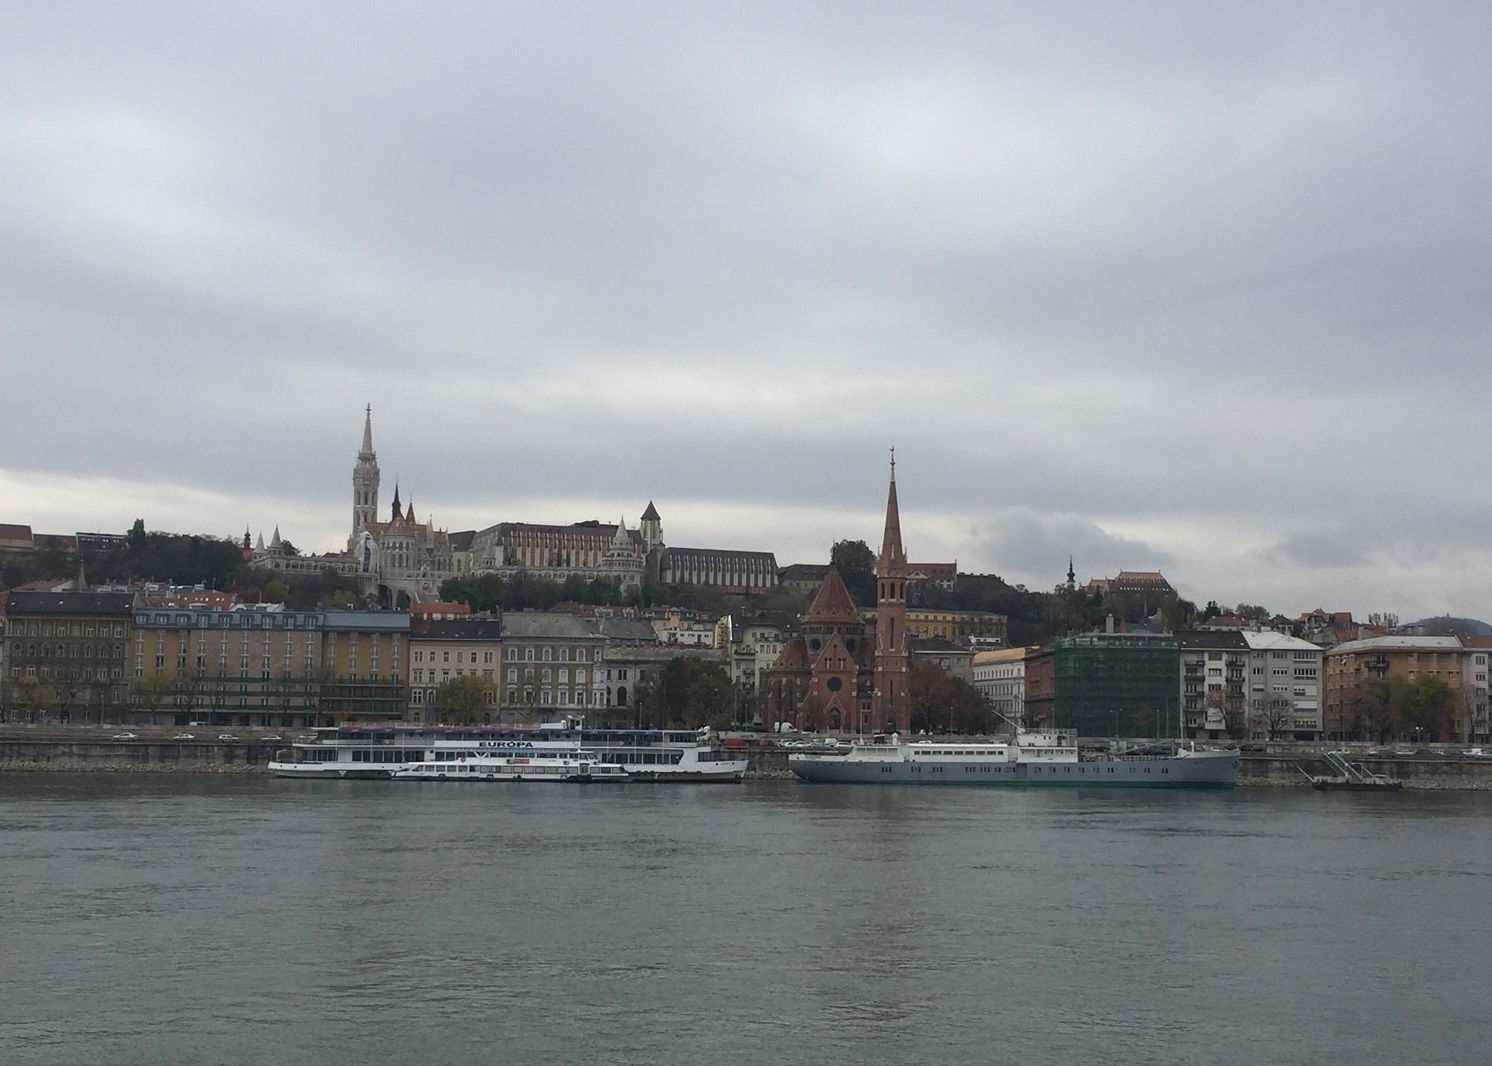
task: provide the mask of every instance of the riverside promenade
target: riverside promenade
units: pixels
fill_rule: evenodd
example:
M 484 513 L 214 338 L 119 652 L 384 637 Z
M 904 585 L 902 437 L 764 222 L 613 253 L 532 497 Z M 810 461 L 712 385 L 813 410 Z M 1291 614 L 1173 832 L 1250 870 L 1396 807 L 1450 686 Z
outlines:
M 176 773 L 181 774 L 262 774 L 275 751 L 289 747 L 294 735 L 263 730 L 232 728 L 229 739 L 218 739 L 225 729 L 190 729 L 193 740 L 173 739 L 184 731 L 175 727 L 0 724 L 0 773 L 11 771 Z M 1406 790 L 1492 791 L 1492 758 L 1479 759 L 1435 752 L 1407 754 L 1390 758 L 1369 758 L 1364 751 L 1349 754 L 1350 761 L 1361 762 L 1377 772 L 1402 779 Z M 1277 744 L 1265 753 L 1242 753 L 1240 760 L 1238 787 L 1309 788 L 1308 774 L 1323 772 L 1317 754 L 1330 746 Z M 787 778 L 787 749 L 774 746 L 754 746 L 746 750 L 750 761 L 748 778 Z M 134 733 L 134 739 L 116 740 L 117 734 Z

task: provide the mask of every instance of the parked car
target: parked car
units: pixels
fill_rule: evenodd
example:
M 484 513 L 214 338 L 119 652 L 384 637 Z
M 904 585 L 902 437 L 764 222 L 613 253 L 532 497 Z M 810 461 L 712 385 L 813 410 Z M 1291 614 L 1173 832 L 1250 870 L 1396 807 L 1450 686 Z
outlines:
M 195 739 L 194 733 L 186 732 L 175 734 L 171 739 L 174 741 L 191 741 Z
M 283 737 L 279 734 L 275 733 L 269 733 L 258 738 L 262 741 L 282 741 Z
M 229 743 L 234 742 L 238 742 L 239 738 L 232 734 L 224 733 L 217 736 L 217 740 L 220 742 L 225 742 Z
M 115 735 L 111 738 L 115 741 L 133 741 L 139 739 L 137 735 L 131 732 L 123 732 Z

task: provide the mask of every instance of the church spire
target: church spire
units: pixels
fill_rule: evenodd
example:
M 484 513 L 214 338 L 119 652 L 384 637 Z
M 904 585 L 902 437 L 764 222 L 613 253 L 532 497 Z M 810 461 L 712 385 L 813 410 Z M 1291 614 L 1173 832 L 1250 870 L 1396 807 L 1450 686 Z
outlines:
M 399 485 L 396 479 L 396 485 L 392 503 L 391 520 L 396 520 L 402 517 L 402 511 L 400 501 L 400 494 Z
M 371 403 L 365 406 L 365 422 L 361 447 L 356 459 L 353 474 L 353 503 L 352 526 L 347 544 L 349 553 L 355 550 L 361 533 L 376 524 L 378 512 L 379 468 L 373 447 L 371 423 Z
M 882 548 L 876 564 L 877 591 L 876 640 L 874 668 L 873 728 L 904 732 L 910 729 L 910 714 L 906 617 L 906 587 L 909 570 L 901 536 L 895 474 L 895 460 L 893 447 Z
M 888 564 L 898 565 L 904 568 L 906 564 L 906 555 L 902 544 L 895 476 L 895 457 L 894 446 L 891 450 L 889 488 L 881 552 L 878 562 L 878 572 L 884 572 Z

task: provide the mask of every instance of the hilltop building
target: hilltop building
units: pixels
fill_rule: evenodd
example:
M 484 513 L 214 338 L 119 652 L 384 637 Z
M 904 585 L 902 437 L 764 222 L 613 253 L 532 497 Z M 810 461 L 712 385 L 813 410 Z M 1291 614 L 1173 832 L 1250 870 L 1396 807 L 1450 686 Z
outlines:
M 615 580 L 624 593 L 636 593 L 647 583 L 669 586 L 711 586 L 738 593 L 761 593 L 778 587 L 778 571 L 774 553 L 708 548 L 680 548 L 664 545 L 661 517 L 651 500 L 634 528 L 628 528 L 625 516 L 614 525 L 591 520 L 564 526 L 505 521 L 482 529 L 448 532 L 416 517 L 413 501 L 402 505 L 397 485 L 387 519 L 380 519 L 380 470 L 374 446 L 369 405 L 352 477 L 352 521 L 345 551 L 316 555 L 292 554 L 276 529 L 267 545 L 261 532 L 250 556 L 254 566 L 288 575 L 316 575 L 327 569 L 356 578 L 365 597 L 390 605 L 436 601 L 441 584 L 451 577 L 484 574 L 511 576 L 521 573 L 559 582 L 572 577 Z

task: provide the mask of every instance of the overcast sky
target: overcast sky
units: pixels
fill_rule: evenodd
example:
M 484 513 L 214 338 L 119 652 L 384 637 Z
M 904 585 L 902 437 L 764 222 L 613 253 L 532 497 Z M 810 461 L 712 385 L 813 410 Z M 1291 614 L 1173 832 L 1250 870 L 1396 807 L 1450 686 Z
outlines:
M 350 528 L 352 467 L 370 402 L 387 508 L 394 486 L 442 528 L 637 517 L 655 500 L 668 544 L 774 550 L 780 563 L 824 560 L 834 539 L 878 541 L 892 444 L 909 554 L 1045 589 L 1062 579 L 1072 554 L 1080 578 L 1159 567 L 1187 597 L 1311 609 L 1492 616 L 1492 499 L 1487 448 L 1492 262 L 1492 6 L 1482 3 L 680 3 L 218 3 L 7 3 L 0 8 L 0 332 L 4 352 L 0 519 L 47 532 L 126 529 L 137 515 L 152 529 L 236 535 L 275 527 L 307 551 L 340 548 Z

